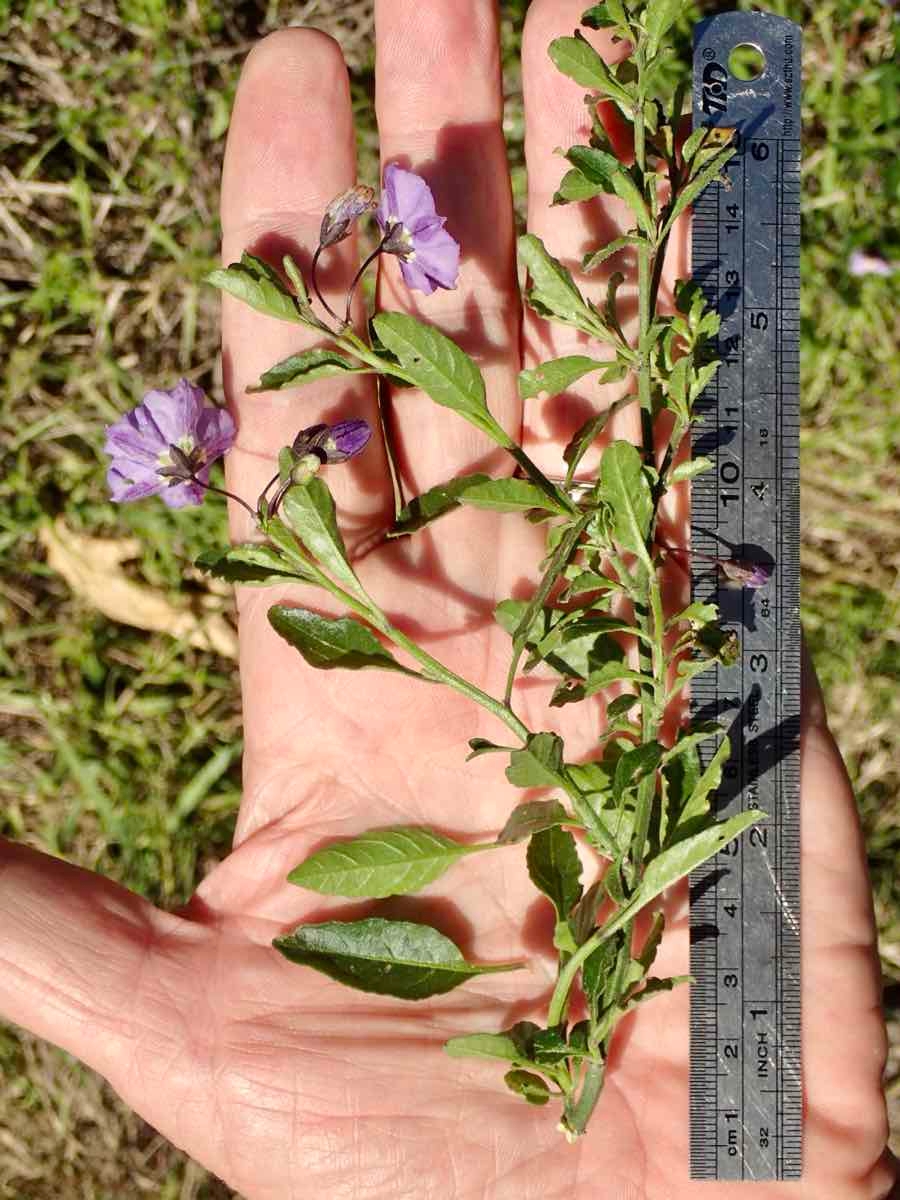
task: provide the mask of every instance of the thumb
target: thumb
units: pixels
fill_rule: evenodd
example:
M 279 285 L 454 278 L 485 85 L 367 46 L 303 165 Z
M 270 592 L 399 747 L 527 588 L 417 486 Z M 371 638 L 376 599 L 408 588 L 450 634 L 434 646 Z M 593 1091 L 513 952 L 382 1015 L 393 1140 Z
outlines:
M 0 838 L 0 1015 L 69 1051 L 113 1082 L 134 1059 L 134 1048 L 149 1025 L 169 1024 L 176 1018 L 171 986 L 159 987 L 161 962 L 165 959 L 168 971 L 208 931 L 159 910 L 114 882 L 34 850 Z

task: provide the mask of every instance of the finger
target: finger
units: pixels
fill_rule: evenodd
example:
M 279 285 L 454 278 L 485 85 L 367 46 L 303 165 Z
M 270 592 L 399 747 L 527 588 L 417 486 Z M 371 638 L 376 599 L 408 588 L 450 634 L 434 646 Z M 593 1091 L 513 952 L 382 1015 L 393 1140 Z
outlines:
M 419 0 L 376 0 L 376 99 L 383 165 L 394 161 L 423 175 L 432 189 L 438 213 L 446 217 L 446 227 L 463 250 L 458 288 L 452 291 L 410 292 L 401 279 L 397 261 L 383 255 L 379 281 L 379 307 L 409 312 L 439 327 L 476 359 L 485 375 L 489 404 L 498 422 L 517 437 L 521 412 L 516 389 L 519 353 L 519 323 L 511 197 L 502 124 L 502 93 L 495 0 L 457 0 L 453 3 L 424 4 Z M 403 389 L 390 396 L 390 420 L 403 486 L 411 495 L 466 471 L 505 467 L 507 456 L 492 451 L 489 440 L 452 411 L 438 408 L 421 393 Z
M 863 836 L 853 793 L 840 753 L 828 728 L 816 675 L 804 650 L 803 700 L 804 720 L 801 735 L 802 962 L 804 1003 L 805 1086 L 809 1097 L 828 1097 L 829 1134 L 837 1127 L 854 1130 L 853 1149 L 869 1162 L 876 1161 L 885 1143 L 887 1130 L 881 1085 L 887 1045 L 880 1005 L 881 984 L 877 953 L 876 930 Z M 870 1104 L 859 1103 L 866 1096 Z
M 279 267 L 283 254 L 292 253 L 309 279 L 308 266 L 326 204 L 356 181 L 355 146 L 347 73 L 338 44 L 324 34 L 308 29 L 290 29 L 268 36 L 253 49 L 242 71 L 227 142 L 222 187 L 223 262 L 234 262 L 247 249 Z M 257 382 L 262 371 L 295 352 L 323 342 L 322 336 L 299 325 L 270 318 L 225 295 L 222 313 L 224 375 L 227 398 L 238 416 L 238 443 L 228 459 L 228 486 L 251 503 L 275 471 L 278 450 L 291 442 L 300 428 L 322 421 L 362 417 L 377 431 L 379 426 L 375 388 L 369 377 L 353 377 L 352 383 L 334 379 L 284 391 L 248 395 L 246 389 Z M 377 433 L 361 457 L 329 473 L 328 479 L 347 527 L 364 537 L 369 528 L 384 526 L 392 509 L 392 496 L 383 446 Z M 342 313 L 348 288 L 358 263 L 355 237 L 327 250 L 323 262 L 323 292 L 331 307 Z M 238 514 L 235 533 L 247 535 L 247 522 Z
M 591 128 L 590 114 L 584 101 L 585 89 L 562 74 L 551 60 L 547 48 L 556 37 L 573 35 L 585 6 L 578 0 L 535 0 L 528 13 L 523 34 L 522 65 L 526 126 L 525 149 L 528 178 L 528 229 L 571 271 L 584 296 L 596 301 L 603 296 L 609 275 L 616 269 L 634 275 L 634 263 L 627 251 L 612 257 L 600 270 L 588 276 L 579 269 L 582 257 L 626 232 L 634 222 L 629 210 L 617 197 L 604 196 L 587 202 L 550 207 L 568 165 L 556 151 L 574 144 L 588 145 Z M 562 450 L 582 423 L 634 387 L 629 383 L 598 385 L 595 376 L 587 376 L 558 397 L 528 400 L 525 411 L 525 447 L 547 473 L 558 475 L 563 472 Z M 580 353 L 606 360 L 613 357 L 612 349 L 588 338 L 575 329 L 553 324 L 526 309 L 523 330 L 523 362 L 526 368 L 559 356 Z M 640 426 L 636 404 L 627 408 L 612 419 L 606 435 L 639 440 Z M 606 33 L 586 33 L 608 61 L 616 61 L 624 55 L 623 46 L 614 46 Z M 602 105 L 599 113 L 624 153 L 628 152 L 610 105 Z M 620 289 L 620 315 L 633 318 L 636 308 L 632 288 L 627 284 Z M 588 477 L 595 469 L 598 455 L 596 447 L 585 456 L 578 476 Z

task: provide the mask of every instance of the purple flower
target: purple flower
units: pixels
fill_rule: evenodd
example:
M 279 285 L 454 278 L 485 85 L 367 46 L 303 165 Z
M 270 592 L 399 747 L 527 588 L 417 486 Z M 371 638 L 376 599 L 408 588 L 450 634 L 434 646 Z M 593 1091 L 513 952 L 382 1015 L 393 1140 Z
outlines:
M 767 564 L 736 559 L 717 559 L 717 565 L 727 580 L 755 590 L 766 585 L 772 576 L 772 567 Z
M 348 236 L 352 225 L 363 214 L 375 208 L 374 190 L 370 187 L 356 184 L 338 196 L 328 205 L 321 224 L 319 244 L 323 248 L 336 244 Z
M 211 464 L 231 448 L 235 438 L 235 424 L 229 413 L 208 403 L 203 390 L 182 378 L 171 390 L 152 390 L 145 395 L 141 404 L 108 428 L 104 452 L 112 458 L 106 479 L 114 502 L 124 503 L 159 494 L 170 508 L 202 503 L 205 491 L 197 480 L 207 482 Z
M 364 419 L 352 419 L 339 422 L 334 425 L 317 424 L 300 431 L 292 444 L 292 451 L 299 456 L 313 454 L 323 463 L 340 463 L 358 454 L 364 449 L 371 437 L 371 428 Z
M 444 228 L 445 218 L 437 215 L 431 190 L 421 177 L 390 163 L 384 170 L 383 190 L 375 217 L 385 236 L 381 249 L 398 257 L 402 276 L 408 287 L 430 295 L 438 286 L 449 290 L 457 286 L 461 247 Z
M 848 263 L 848 270 L 851 275 L 859 277 L 869 275 L 875 275 L 885 277 L 892 275 L 897 268 L 897 264 L 889 262 L 879 255 L 866 253 L 860 250 L 856 250 L 851 253 Z

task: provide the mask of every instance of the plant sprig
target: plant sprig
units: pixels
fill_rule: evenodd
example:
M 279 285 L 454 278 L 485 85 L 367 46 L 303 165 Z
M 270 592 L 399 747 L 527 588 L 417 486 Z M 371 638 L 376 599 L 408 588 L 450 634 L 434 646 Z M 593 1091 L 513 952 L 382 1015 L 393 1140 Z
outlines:
M 478 1031 L 449 1039 L 447 1052 L 502 1062 L 508 1089 L 532 1105 L 562 1102 L 561 1128 L 570 1141 L 583 1134 L 600 1099 L 618 1023 L 637 1006 L 686 980 L 650 974 L 666 922 L 658 911 L 641 946 L 635 944 L 635 919 L 671 886 L 765 814 L 755 811 L 718 822 L 711 805 L 730 748 L 718 724 L 683 728 L 667 741 L 662 728 L 668 708 L 692 677 L 735 656 L 735 636 L 719 626 L 715 606 L 698 603 L 667 613 L 660 579 L 667 562 L 691 551 L 661 544 L 656 529 L 665 494 L 711 466 L 708 460 L 682 461 L 679 451 L 697 419 L 695 403 L 715 373 L 718 320 L 694 285 L 678 285 L 675 313 L 660 312 L 659 290 L 669 237 L 693 200 L 719 178 L 734 148 L 705 129 L 682 138 L 683 88 L 666 111 L 658 93 L 669 31 L 680 13 L 680 0 L 604 0 L 583 14 L 584 28 L 606 28 L 628 53 L 609 65 L 581 33 L 554 40 L 548 51 L 559 69 L 586 89 L 593 123 L 589 144 L 570 147 L 554 204 L 583 203 L 608 194 L 623 202 L 632 222 L 624 233 L 584 254 L 582 271 L 609 270 L 619 254 L 636 260 L 638 328 L 630 335 L 618 301 L 624 272 L 611 269 L 603 304 L 584 295 L 573 273 L 532 233 L 518 240 L 527 279 L 523 298 L 538 315 L 612 349 L 612 360 L 585 353 L 550 360 L 520 372 L 522 400 L 557 395 L 579 380 L 624 383 L 626 393 L 578 429 L 563 454 L 564 478 L 549 479 L 494 418 L 479 365 L 442 331 L 404 312 L 376 312 L 364 339 L 350 324 L 351 301 L 362 272 L 383 253 L 397 256 L 404 281 L 424 292 L 455 285 L 459 248 L 435 213 L 432 194 L 420 177 L 389 164 L 381 204 L 370 188 L 357 185 L 336 198 L 325 212 L 307 286 L 300 265 L 286 256 L 278 268 L 251 254 L 209 275 L 209 282 L 264 314 L 314 330 L 321 343 L 270 366 L 253 390 L 275 390 L 364 373 L 418 388 L 508 452 L 518 473 L 496 479 L 480 473 L 449 480 L 404 504 L 389 536 L 410 536 L 461 505 L 519 514 L 546 527 L 546 553 L 530 599 L 501 599 L 494 616 L 512 640 L 504 695 L 494 697 L 441 662 L 393 624 L 359 579 L 344 545 L 326 475 L 333 465 L 363 451 L 370 430 L 359 419 L 308 427 L 281 453 L 277 472 L 250 509 L 262 539 L 203 558 L 205 570 L 243 585 L 296 581 L 325 591 L 346 609 L 338 618 L 286 603 L 269 609 L 271 626 L 316 669 L 385 669 L 451 688 L 491 714 L 514 738 L 513 746 L 473 738 L 469 758 L 491 753 L 507 757 L 506 778 L 513 789 L 550 789 L 551 798 L 516 803 L 495 841 L 467 844 L 425 827 L 367 830 L 316 851 L 291 871 L 291 882 L 326 895 L 373 898 L 415 892 L 472 854 L 503 853 L 525 842 L 528 875 L 554 908 L 558 971 L 544 1026 L 523 1020 L 503 1031 Z M 445 992 L 475 975 L 513 969 L 521 963 L 470 964 L 454 944 L 428 925 L 372 917 L 302 926 L 273 943 L 282 954 L 352 987 L 414 1000 Z M 513 707 L 520 675 L 539 668 L 558 679 L 550 707 L 603 698 L 598 756 L 584 763 L 570 761 L 561 735 L 528 726 Z M 218 441 L 203 443 L 194 395 L 178 395 L 186 426 L 178 445 L 162 446 L 155 490 L 195 500 L 206 487 L 210 457 L 228 448 L 227 417 L 216 422 Z M 372 211 L 381 228 L 379 242 L 352 282 L 341 317 L 319 292 L 316 268 L 321 257 Z M 574 478 L 614 412 L 633 402 L 641 411 L 642 445 L 614 439 L 602 448 L 598 469 L 586 479 Z M 599 101 L 613 103 L 632 134 L 634 162 L 621 162 L 596 116 Z M 739 586 L 762 586 L 765 568 L 723 558 L 712 565 Z M 575 833 L 591 850 L 594 877 L 585 883 Z M 708 739 L 717 743 L 705 766 L 697 748 Z

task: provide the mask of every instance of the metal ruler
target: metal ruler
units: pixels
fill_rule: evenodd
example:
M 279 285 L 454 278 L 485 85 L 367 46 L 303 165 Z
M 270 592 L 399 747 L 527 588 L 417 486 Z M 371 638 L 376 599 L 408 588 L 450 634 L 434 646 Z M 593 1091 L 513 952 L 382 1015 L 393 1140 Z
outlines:
M 714 800 L 720 817 L 759 807 L 768 816 L 691 875 L 691 974 L 690 1115 L 691 1177 L 721 1180 L 799 1179 L 802 1169 L 802 1102 L 800 992 L 799 722 L 800 702 L 799 546 L 799 315 L 801 31 L 796 24 L 772 14 L 735 12 L 712 17 L 695 27 L 693 124 L 737 129 L 738 151 L 726 170 L 732 186 L 710 185 L 693 205 L 693 277 L 722 318 L 717 347 L 723 365 L 696 405 L 703 418 L 693 437 L 693 453 L 710 456 L 716 467 L 692 483 L 691 547 L 704 554 L 762 561 L 773 566 L 771 581 L 759 590 L 726 588 L 703 558 L 692 558 L 692 598 L 719 604 L 723 625 L 737 633 L 741 649 L 736 665 L 703 673 L 691 684 L 694 719 L 717 719 L 728 725 L 733 750 Z M 737 46 L 756 47 L 765 63 L 756 79 L 738 79 L 728 67 Z

